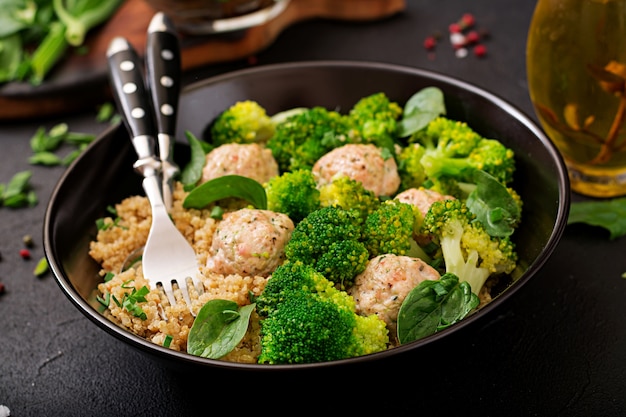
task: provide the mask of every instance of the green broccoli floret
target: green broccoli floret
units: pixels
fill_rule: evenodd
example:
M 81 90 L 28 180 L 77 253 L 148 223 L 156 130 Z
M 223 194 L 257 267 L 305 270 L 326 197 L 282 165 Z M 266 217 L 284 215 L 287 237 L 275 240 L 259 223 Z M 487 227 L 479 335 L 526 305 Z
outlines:
M 448 180 L 471 183 L 473 175 L 476 170 L 482 170 L 490 174 L 504 184 L 508 184 L 512 180 L 515 167 L 514 152 L 497 140 L 484 138 L 470 128 L 466 123 L 452 120 L 444 117 L 438 117 L 429 123 L 427 127 L 417 132 L 411 137 L 411 141 L 416 141 L 426 148 L 421 163 L 426 174 L 435 184 L 439 179 Z
M 425 148 L 416 142 L 400 148 L 399 152 L 396 153 L 396 157 L 399 175 L 401 180 L 399 191 L 403 191 L 412 188 L 418 188 L 423 185 L 426 178 L 426 173 L 422 164 L 421 160 L 425 153 Z
M 440 247 L 446 272 L 452 273 L 458 276 L 461 281 L 467 281 L 475 294 L 479 293 L 483 285 L 492 274 L 509 273 L 516 267 L 517 256 L 513 242 L 507 237 L 493 237 L 488 234 L 482 224 L 478 222 L 462 200 L 446 200 L 433 203 L 424 218 L 422 228 L 423 232 L 431 235 L 433 239 Z
M 397 126 L 403 110 L 399 104 L 390 100 L 384 93 L 380 92 L 362 98 L 349 110 L 348 117 L 351 122 L 356 133 L 362 143 L 372 143 L 393 153 L 395 144 L 397 139 Z
M 354 282 L 356 276 L 365 270 L 369 257 L 369 252 L 363 243 L 355 240 L 341 240 L 331 244 L 326 252 L 322 253 L 315 262 L 315 269 L 321 273 L 330 280 L 338 284 L 341 289 L 349 288 Z
M 285 300 L 291 292 L 305 290 L 308 292 L 317 293 L 323 298 L 331 300 L 338 303 L 342 297 L 339 293 L 339 290 L 334 287 L 334 283 L 325 278 L 322 274 L 315 270 L 312 266 L 300 261 L 287 261 L 279 266 L 272 274 L 263 291 L 255 300 L 257 313 L 263 317 L 268 316 L 273 310 L 277 308 L 278 304 Z
M 342 359 L 348 357 L 348 348 L 351 344 L 354 318 L 348 311 L 338 308 L 334 303 L 321 299 L 315 294 L 301 291 L 292 293 L 268 317 L 261 321 L 261 352 L 258 358 L 258 364 L 289 364 L 322 362 Z
M 358 211 L 363 220 L 380 205 L 380 200 L 375 193 L 365 188 L 362 182 L 353 179 L 347 176 L 341 176 L 328 184 L 322 185 L 319 189 L 320 193 L 319 198 L 321 207 L 334 206 L 338 206 L 347 210 L 349 209 Z
M 299 261 L 311 265 L 333 282 L 341 286 L 351 283 L 355 276 L 365 268 L 367 250 L 361 242 L 361 227 L 362 223 L 359 214 L 356 210 L 346 210 L 338 206 L 327 206 L 312 212 L 297 224 L 285 249 L 286 260 Z
M 396 200 L 387 200 L 366 218 L 363 230 L 363 241 L 370 254 L 370 259 L 379 255 L 390 253 L 398 255 L 407 255 L 411 249 L 413 244 L 413 236 L 415 229 L 415 223 L 419 218 L 417 215 L 417 208 L 412 205 Z
M 213 146 L 217 146 L 228 143 L 265 143 L 274 133 L 274 124 L 264 108 L 257 102 L 249 100 L 237 102 L 220 114 L 211 127 L 211 134 Z
M 288 261 L 277 268 L 268 281 L 264 290 L 256 300 L 257 311 L 263 318 L 261 322 L 261 353 L 257 362 L 270 364 L 301 363 L 321 362 L 342 359 L 386 350 L 389 340 L 388 331 L 384 322 L 375 315 L 363 317 L 356 314 L 356 305 L 354 299 L 345 292 L 335 288 L 332 282 L 325 278 L 311 266 L 298 261 L 293 263 Z
M 265 188 L 267 197 L 267 208 L 273 211 L 283 213 L 289 216 L 292 220 L 296 224 L 310 213 L 316 210 L 320 207 L 320 194 L 312 171 L 303 169 L 290 172 L 285 172 L 278 176 L 273 177 L 265 184 Z
M 295 112 L 276 125 L 274 135 L 267 141 L 267 147 L 272 151 L 281 172 L 292 171 L 298 169 L 311 169 L 316 161 L 329 151 L 347 142 L 349 129 L 346 117 L 338 112 L 321 107 L 314 107 L 307 109 L 301 109 Z

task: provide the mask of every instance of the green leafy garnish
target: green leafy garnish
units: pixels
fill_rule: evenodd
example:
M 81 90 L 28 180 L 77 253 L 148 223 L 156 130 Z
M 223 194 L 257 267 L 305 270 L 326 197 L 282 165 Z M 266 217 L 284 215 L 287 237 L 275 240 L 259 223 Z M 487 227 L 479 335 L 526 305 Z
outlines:
M 201 209 L 213 202 L 227 198 L 240 198 L 245 200 L 258 209 L 267 209 L 267 197 L 264 187 L 258 182 L 250 178 L 238 175 L 227 175 L 213 179 L 202 184 L 195 188 L 188 194 L 183 203 L 183 208 L 190 208 Z
M 37 202 L 36 196 L 30 185 L 30 180 L 32 176 L 32 172 L 27 170 L 16 173 L 11 179 L 8 184 L 0 184 L 0 206 L 15 208 L 27 206 L 34 206 Z
M 187 351 L 191 354 L 207 358 L 218 359 L 227 354 L 238 345 L 246 333 L 251 313 L 255 307 L 255 303 L 240 307 L 233 301 L 216 299 L 207 302 L 199 311 L 189 332 Z
M 206 162 L 206 155 L 207 151 L 203 145 L 204 142 L 200 141 L 197 137 L 187 130 L 185 134 L 189 143 L 191 155 L 189 163 L 184 168 L 181 173 L 181 181 L 186 191 L 192 190 L 201 178 L 203 169 Z
M 610 232 L 610 241 L 626 235 L 626 197 L 612 199 L 596 201 L 582 202 L 577 202 L 571 203 L 568 220 L 568 224 L 583 223 L 592 226 L 602 227 Z
M 481 170 L 476 170 L 473 177 L 477 187 L 470 193 L 466 201 L 466 205 L 472 213 L 476 215 L 476 219 L 484 225 L 489 235 L 497 237 L 511 236 L 521 219 L 521 212 L 520 207 L 509 192 L 505 186 L 494 177 L 486 172 Z
M 428 123 L 440 115 L 446 115 L 446 110 L 443 92 L 438 87 L 428 87 L 419 91 L 409 98 L 405 104 L 401 120 L 398 121 L 397 133 L 399 137 L 407 137 L 428 125 Z
M 459 282 L 459 278 L 455 274 L 447 273 L 437 280 L 427 280 L 422 282 L 409 293 L 403 302 L 398 313 L 397 326 L 398 341 L 402 344 L 408 343 L 430 335 L 442 330 L 461 320 L 479 304 L 478 296 L 473 293 L 468 282 Z
M 49 265 L 46 257 L 42 257 L 38 262 L 33 272 L 34 276 L 40 277 L 47 273 L 49 269 Z
M 120 303 L 113 295 L 113 298 L 117 305 L 125 309 L 129 312 L 134 316 L 139 318 L 143 320 L 147 320 L 147 316 L 143 309 L 137 303 L 148 301 L 145 297 L 149 292 L 149 287 L 143 286 L 138 290 L 128 284 L 133 280 L 130 280 L 123 283 L 121 287 L 124 288 L 132 288 L 132 291 L 129 293 L 125 293 L 123 298 Z
M 170 335 L 166 335 L 166 336 L 163 342 L 163 346 L 167 348 L 169 348 L 173 339 L 174 338 Z

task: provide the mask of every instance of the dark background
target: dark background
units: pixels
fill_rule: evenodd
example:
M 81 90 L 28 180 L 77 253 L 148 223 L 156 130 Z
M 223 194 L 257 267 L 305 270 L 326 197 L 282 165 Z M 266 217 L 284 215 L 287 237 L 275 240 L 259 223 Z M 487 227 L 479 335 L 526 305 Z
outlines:
M 505 304 L 477 323 L 420 351 L 356 368 L 329 368 L 323 372 L 273 373 L 211 372 L 192 376 L 160 365 L 97 328 L 69 302 L 50 274 L 38 279 L 32 272 L 38 259 L 43 256 L 42 228 L 47 199 L 64 169 L 30 166 L 27 160 L 31 153 L 29 140 L 38 127 L 67 122 L 73 131 L 100 133 L 108 127 L 95 121 L 96 109 L 88 108 L 80 114 L 0 125 L 0 183 L 6 183 L 17 171 L 33 170 L 32 182 L 41 201 L 36 207 L 13 210 L 0 207 L 0 280 L 7 288 L 0 298 L 0 404 L 10 408 L 12 416 L 129 416 L 212 415 L 222 413 L 246 415 L 293 414 L 333 412 L 355 415 L 509 416 L 626 416 L 626 285 L 625 238 L 611 241 L 605 230 L 576 224 L 568 227 L 559 246 L 542 271 Z M 508 100 L 534 119 L 525 76 L 526 37 L 535 1 L 525 0 L 408 0 L 405 12 L 380 21 L 355 23 L 319 20 L 300 23 L 282 32 L 274 43 L 251 60 L 215 65 L 185 74 L 186 83 L 235 69 L 279 62 L 332 59 L 386 62 L 434 70 L 476 84 Z M 448 25 L 467 12 L 474 13 L 478 27 L 489 30 L 490 36 L 484 43 L 489 51 L 484 58 L 456 58 L 446 36 Z M 35 241 L 31 261 L 19 258 L 23 235 L 32 235 Z M 434 53 L 429 55 L 422 46 L 425 37 L 437 33 L 444 35 Z M 574 193 L 573 201 L 584 199 Z

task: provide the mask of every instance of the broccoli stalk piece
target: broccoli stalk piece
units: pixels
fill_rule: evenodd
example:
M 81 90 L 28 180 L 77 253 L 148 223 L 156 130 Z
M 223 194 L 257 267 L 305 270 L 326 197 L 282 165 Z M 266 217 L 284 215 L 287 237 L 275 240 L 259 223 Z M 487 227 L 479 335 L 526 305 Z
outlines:
M 261 317 L 261 353 L 257 362 L 272 364 L 321 362 L 347 358 L 385 350 L 389 342 L 388 331 L 384 322 L 375 315 L 365 317 L 357 315 L 355 300 L 344 291 L 336 289 L 333 284 L 311 266 L 299 261 L 294 262 L 288 261 L 277 268 L 268 281 L 266 287 L 256 300 L 257 311 Z
M 492 275 L 512 272 L 516 266 L 517 256 L 513 242 L 507 237 L 494 237 L 489 235 L 484 227 L 469 210 L 464 202 L 460 200 L 446 200 L 433 203 L 423 220 L 422 232 L 431 235 L 434 241 L 440 246 L 446 272 L 455 274 L 462 281 L 467 281 L 471 286 L 473 293 L 478 294 L 486 281 Z
M 298 170 L 291 172 L 285 172 L 278 176 L 271 178 L 265 185 L 268 209 L 277 212 L 283 213 L 289 216 L 296 225 L 298 223 L 310 213 L 320 208 L 320 194 L 312 171 L 306 170 Z
M 259 103 L 251 100 L 247 100 L 237 102 L 220 114 L 215 120 L 210 129 L 212 139 L 212 143 L 216 146 L 229 143 L 265 143 L 274 133 L 274 123 L 265 110 Z

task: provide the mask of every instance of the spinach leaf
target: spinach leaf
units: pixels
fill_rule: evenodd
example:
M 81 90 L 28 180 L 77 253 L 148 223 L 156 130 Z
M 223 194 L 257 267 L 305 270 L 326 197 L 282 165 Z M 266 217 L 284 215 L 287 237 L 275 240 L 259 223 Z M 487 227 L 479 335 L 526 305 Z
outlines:
M 610 241 L 626 235 L 626 197 L 605 200 L 582 202 L 577 202 L 571 203 L 568 220 L 568 224 L 583 223 L 593 226 L 601 227 L 609 231 L 610 235 Z
M 267 196 L 264 187 L 260 183 L 253 179 L 247 177 L 236 175 L 227 175 L 213 179 L 202 184 L 193 189 L 187 196 L 183 202 L 183 207 L 201 209 L 211 203 L 222 199 L 234 197 L 244 199 L 258 209 L 267 209 Z
M 193 188 L 201 178 L 203 169 L 206 162 L 206 152 L 201 142 L 194 134 L 186 130 L 185 134 L 190 145 L 191 157 L 189 163 L 184 168 L 181 174 L 181 181 L 187 191 Z
M 521 212 L 520 207 L 506 187 L 495 178 L 486 172 L 481 170 L 476 170 L 474 174 L 474 180 L 476 187 L 469 195 L 466 202 L 468 208 L 485 227 L 488 234 L 495 237 L 503 237 L 510 236 L 514 231 L 521 218 Z
M 402 117 L 398 122 L 397 131 L 398 137 L 406 137 L 423 128 L 431 121 L 440 115 L 446 114 L 446 110 L 443 93 L 438 87 L 427 87 L 417 92 L 406 101 L 404 108 Z
M 478 296 L 472 293 L 470 285 L 466 282 L 459 282 L 459 278 L 451 273 L 446 273 L 437 280 L 427 280 L 422 282 L 407 295 L 400 308 L 397 321 L 397 334 L 400 344 L 408 343 L 430 335 L 442 330 L 461 320 L 474 309 L 478 306 L 479 302 Z
M 201 308 L 189 332 L 187 351 L 191 354 L 207 358 L 218 359 L 227 354 L 238 345 L 246 333 L 251 314 L 255 307 L 255 303 L 240 307 L 233 301 L 216 299 L 208 302 Z

